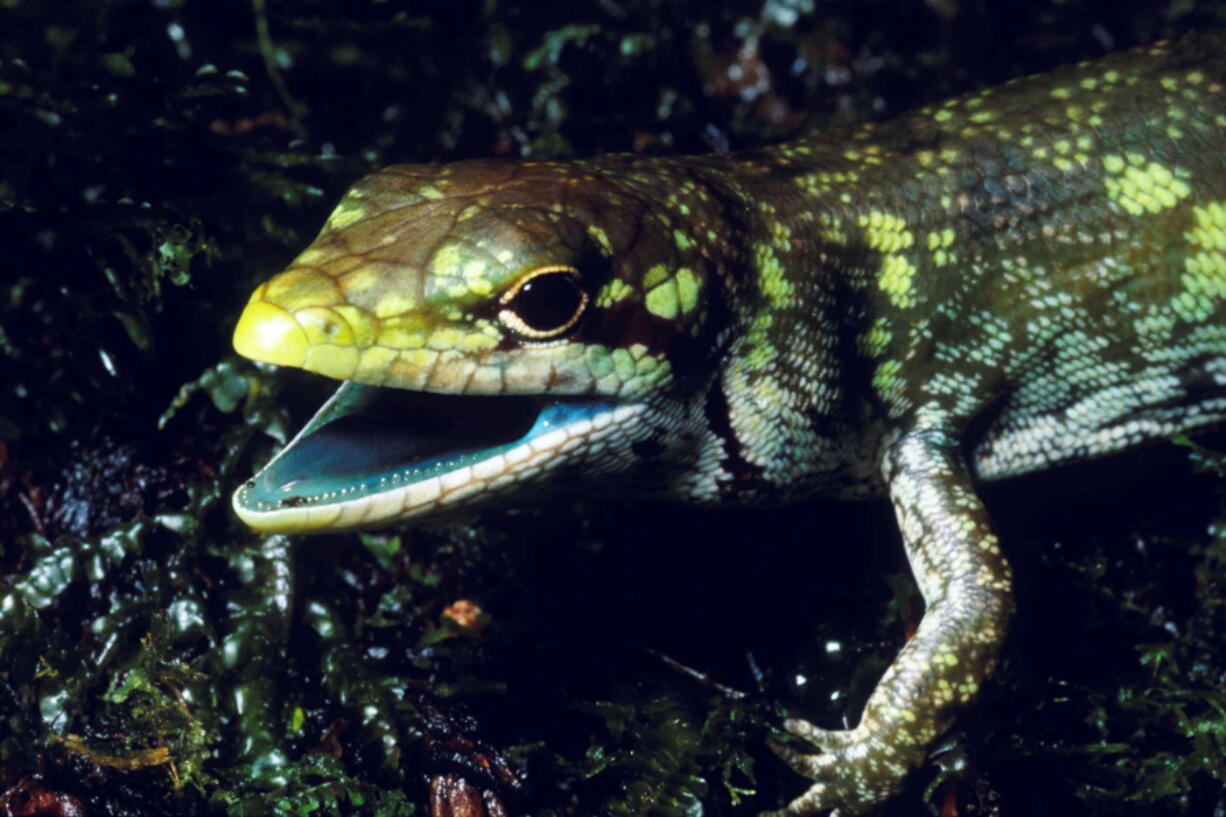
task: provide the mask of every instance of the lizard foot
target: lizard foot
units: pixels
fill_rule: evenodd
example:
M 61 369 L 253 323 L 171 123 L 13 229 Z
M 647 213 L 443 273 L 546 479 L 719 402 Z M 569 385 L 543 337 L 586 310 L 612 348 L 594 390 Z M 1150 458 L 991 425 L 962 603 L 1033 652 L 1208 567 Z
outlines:
M 872 733 L 862 725 L 852 730 L 824 730 L 802 720 L 790 719 L 784 723 L 784 729 L 813 744 L 819 751 L 815 753 L 802 752 L 772 741 L 771 749 L 795 771 L 815 782 L 807 791 L 780 810 L 760 813 L 759 817 L 809 817 L 827 811 L 830 817 L 856 817 L 866 813 L 895 793 L 910 767 L 904 752 L 898 751 L 880 733 Z

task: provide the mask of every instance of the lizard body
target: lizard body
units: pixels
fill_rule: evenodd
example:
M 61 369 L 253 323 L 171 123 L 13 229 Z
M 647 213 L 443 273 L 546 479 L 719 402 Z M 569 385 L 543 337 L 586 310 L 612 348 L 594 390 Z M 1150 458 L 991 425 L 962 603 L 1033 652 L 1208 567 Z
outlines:
M 713 503 L 771 504 L 817 495 L 888 495 L 927 608 L 921 626 L 879 683 L 856 729 L 826 732 L 799 720 L 786 725 L 820 752 L 777 751 L 815 784 L 780 814 L 860 814 L 887 797 L 993 669 L 1012 605 L 1009 572 L 974 484 L 1121 450 L 1226 420 L 1226 34 L 1208 33 L 1080 64 L 920 109 L 891 122 L 844 128 L 772 148 L 701 157 L 611 156 L 576 162 L 477 161 L 386 168 L 356 183 L 308 250 L 253 295 L 235 331 L 235 348 L 249 357 L 317 372 L 347 382 L 296 439 L 234 496 L 238 515 L 258 530 L 298 532 L 370 527 L 499 498 L 512 502 L 547 484 Z

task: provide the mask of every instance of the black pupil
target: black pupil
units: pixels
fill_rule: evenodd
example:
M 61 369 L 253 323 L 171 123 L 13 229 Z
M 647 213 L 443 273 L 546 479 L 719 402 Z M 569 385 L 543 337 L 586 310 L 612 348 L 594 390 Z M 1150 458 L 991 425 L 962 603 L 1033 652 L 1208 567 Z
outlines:
M 542 332 L 559 329 L 570 322 L 582 304 L 582 292 L 573 274 L 566 272 L 554 272 L 539 275 L 526 282 L 514 297 L 510 305 L 518 317 L 531 329 Z

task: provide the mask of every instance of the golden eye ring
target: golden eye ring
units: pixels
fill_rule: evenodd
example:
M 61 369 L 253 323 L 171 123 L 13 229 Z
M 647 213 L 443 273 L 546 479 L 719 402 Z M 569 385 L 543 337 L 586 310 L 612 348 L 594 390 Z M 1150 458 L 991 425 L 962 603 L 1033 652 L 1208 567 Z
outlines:
M 583 288 L 578 270 L 570 265 L 554 264 L 534 269 L 520 279 L 500 297 L 498 319 L 510 332 L 524 339 L 536 341 L 557 339 L 573 328 L 585 312 L 589 299 L 587 291 Z

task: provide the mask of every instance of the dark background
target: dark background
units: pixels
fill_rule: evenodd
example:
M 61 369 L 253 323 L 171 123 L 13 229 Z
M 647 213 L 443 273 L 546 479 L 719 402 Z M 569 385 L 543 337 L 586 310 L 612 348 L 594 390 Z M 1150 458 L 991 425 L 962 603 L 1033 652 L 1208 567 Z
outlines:
M 346 186 L 381 164 L 489 156 L 580 157 L 606 152 L 710 152 L 766 144 L 845 122 L 866 121 L 1016 76 L 1226 20 L 1226 3 L 1188 0 L 977 2 L 603 0 L 599 2 L 277 0 L 0 0 L 0 814 L 426 814 L 424 781 L 441 763 L 423 744 L 422 691 L 464 703 L 529 784 L 511 810 L 532 815 L 734 815 L 774 806 L 804 787 L 763 749 L 765 735 L 785 709 L 834 727 L 850 719 L 919 614 L 888 506 L 819 504 L 745 514 L 554 499 L 433 530 L 296 540 L 254 537 L 230 516 L 228 495 L 321 400 L 320 383 L 237 360 L 227 339 L 247 294 L 306 245 Z M 1021 609 L 999 678 L 887 814 L 1220 815 L 1226 812 L 1226 667 L 1222 659 L 1224 559 L 1221 468 L 1208 451 L 1164 443 L 1118 459 L 987 487 L 984 493 L 1017 569 Z M 480 627 L 460 627 L 441 613 L 460 598 L 484 609 Z M 709 675 L 707 682 L 676 671 L 665 657 Z

